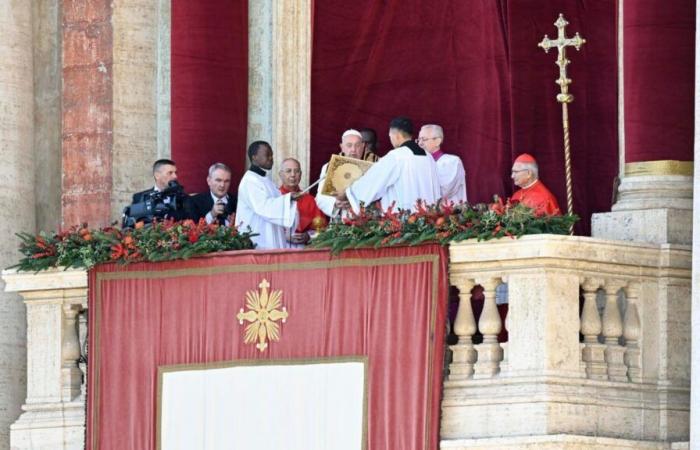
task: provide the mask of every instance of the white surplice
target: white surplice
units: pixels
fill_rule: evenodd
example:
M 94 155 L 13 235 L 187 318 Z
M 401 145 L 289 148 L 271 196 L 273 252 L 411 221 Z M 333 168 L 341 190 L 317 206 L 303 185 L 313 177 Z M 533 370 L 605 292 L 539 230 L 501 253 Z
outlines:
M 401 146 L 391 151 L 377 162 L 360 178 L 351 185 L 346 191 L 346 195 L 353 209 L 357 214 L 361 201 L 366 205 L 380 198 L 383 210 L 387 208 L 395 201 L 395 209 L 415 210 L 416 200 L 421 200 L 428 204 L 436 203 L 440 198 L 440 188 L 435 161 L 432 156 L 428 154 L 411 140 Z
M 249 169 L 244 175 L 239 185 L 238 192 L 238 202 L 235 223 L 240 231 L 246 231 L 248 227 L 259 236 L 252 237 L 257 249 L 289 248 L 290 244 L 286 241 L 289 230 L 294 224 L 297 213 L 296 202 L 291 200 L 291 194 L 282 195 L 277 187 L 267 176 L 262 176 Z
M 436 162 L 438 175 L 440 184 L 441 196 L 444 201 L 457 203 L 467 201 L 466 182 L 466 176 L 464 167 L 462 161 L 458 156 L 450 154 L 442 154 Z

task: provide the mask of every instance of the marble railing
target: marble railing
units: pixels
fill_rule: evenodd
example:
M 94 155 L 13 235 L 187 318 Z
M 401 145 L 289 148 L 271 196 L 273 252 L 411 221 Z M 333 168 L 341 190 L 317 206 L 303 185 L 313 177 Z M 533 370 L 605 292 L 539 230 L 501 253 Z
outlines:
M 468 241 L 450 245 L 450 280 L 460 291 L 459 307 L 453 328 L 459 342 L 451 346 L 452 358 L 445 384 L 441 432 L 444 448 L 461 448 L 453 440 L 565 434 L 663 442 L 687 440 L 689 415 L 691 254 L 690 247 L 642 244 L 569 236 L 533 235 L 516 240 L 508 239 L 486 242 Z M 484 304 L 480 317 L 474 317 L 471 292 L 476 285 L 483 287 Z M 497 287 L 500 298 L 507 292 L 508 312 L 503 322 L 497 308 Z M 504 326 L 508 332 L 508 342 L 498 342 L 498 336 Z M 480 344 L 473 343 L 476 334 L 482 336 Z M 497 286 L 507 283 L 507 290 Z
M 19 293 L 25 302 L 27 314 L 27 389 L 26 400 L 22 407 L 23 412 L 15 423 L 11 425 L 10 439 L 12 450 L 30 449 L 35 450 L 82 450 L 84 446 L 85 420 L 85 373 L 87 309 L 87 277 L 85 271 L 56 269 L 34 273 L 19 273 L 9 270 L 2 272 L 6 291 Z
M 562 448 L 564 436 L 578 436 L 602 442 L 602 449 L 622 443 L 608 439 L 625 439 L 633 449 L 638 441 L 668 442 L 688 439 L 690 359 L 690 298 L 691 256 L 689 247 L 651 245 L 577 237 L 540 235 L 484 242 L 468 241 L 450 246 L 450 280 L 461 292 L 454 328 L 459 341 L 451 347 L 452 357 L 444 387 L 441 434 L 443 448 L 522 448 L 520 444 L 485 442 L 494 439 L 527 437 L 542 448 Z M 82 449 L 84 444 L 87 299 L 87 273 L 77 270 L 53 270 L 37 273 L 2 272 L 7 291 L 19 292 L 27 307 L 27 346 L 28 362 L 27 395 L 22 414 L 11 428 L 12 449 Z M 484 290 L 484 308 L 477 318 L 472 311 L 471 290 L 478 285 Z M 510 308 L 504 322 L 498 312 L 497 299 L 506 297 Z M 508 342 L 497 342 L 502 327 L 508 329 Z M 546 436 L 555 436 L 552 447 L 544 446 Z

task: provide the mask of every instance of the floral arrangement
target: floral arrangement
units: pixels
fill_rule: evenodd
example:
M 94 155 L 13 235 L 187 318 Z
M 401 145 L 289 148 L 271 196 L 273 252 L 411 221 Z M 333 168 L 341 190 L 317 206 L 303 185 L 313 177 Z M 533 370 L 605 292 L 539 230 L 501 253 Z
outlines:
M 537 216 L 533 209 L 521 204 L 496 197 L 491 205 L 481 204 L 473 206 L 465 204 L 441 204 L 425 206 L 421 201 L 417 203 L 415 212 L 404 210 L 394 211 L 393 205 L 385 211 L 375 204 L 368 207 L 362 206 L 359 214 L 353 214 L 339 222 L 332 223 L 312 240 L 311 246 L 319 248 L 330 248 L 333 254 L 351 248 L 392 246 L 399 245 L 416 245 L 427 242 L 438 242 L 442 244 L 474 238 L 482 240 L 504 237 L 516 238 L 526 234 L 568 234 L 573 225 L 579 218 L 575 215 L 553 216 Z
M 139 222 L 134 229 L 122 229 L 111 227 L 96 230 L 88 228 L 86 224 L 56 233 L 41 233 L 37 235 L 26 233 L 17 233 L 21 240 L 20 251 L 24 256 L 13 268 L 23 271 L 38 271 L 52 267 L 81 268 L 88 269 L 99 263 L 114 262 L 124 264 L 143 261 L 160 261 L 191 258 L 189 257 L 218 251 L 248 249 L 255 248 L 251 238 L 254 234 L 250 231 L 241 233 L 234 227 L 224 227 L 215 223 L 207 224 L 203 219 L 196 223 L 192 220 L 155 222 L 147 226 Z

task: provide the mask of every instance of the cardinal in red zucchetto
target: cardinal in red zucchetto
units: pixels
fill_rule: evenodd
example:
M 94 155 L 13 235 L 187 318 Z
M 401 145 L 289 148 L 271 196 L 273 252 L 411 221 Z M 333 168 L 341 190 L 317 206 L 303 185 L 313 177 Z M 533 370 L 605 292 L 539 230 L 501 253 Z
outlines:
M 538 166 L 534 157 L 528 153 L 523 153 L 516 158 L 512 167 L 511 177 L 515 183 L 520 189 L 513 194 L 511 200 L 515 202 L 519 202 L 529 207 L 534 209 L 535 215 L 539 216 L 550 215 L 548 216 L 561 215 L 561 211 L 555 197 L 539 179 Z
M 288 240 L 293 247 L 302 247 L 310 240 L 310 233 L 316 229 L 325 227 L 326 222 L 326 217 L 317 206 L 314 197 L 306 193 L 296 199 L 298 215 L 296 222 L 296 229 L 288 236 Z M 291 158 L 287 158 L 282 162 L 279 174 L 282 184 L 279 191 L 283 194 L 291 192 L 300 192 L 301 169 L 298 160 Z

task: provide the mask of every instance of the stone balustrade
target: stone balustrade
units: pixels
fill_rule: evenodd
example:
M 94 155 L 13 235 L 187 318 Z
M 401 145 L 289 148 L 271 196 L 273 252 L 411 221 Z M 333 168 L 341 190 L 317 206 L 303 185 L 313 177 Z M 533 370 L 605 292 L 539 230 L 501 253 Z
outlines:
M 582 237 L 540 235 L 484 242 L 469 241 L 450 245 L 450 280 L 459 290 L 459 306 L 453 329 L 459 340 L 451 347 L 452 357 L 444 388 L 441 423 L 441 448 L 544 448 L 669 448 L 670 442 L 688 439 L 690 363 L 690 300 L 691 256 L 689 247 L 609 241 Z M 84 444 L 87 287 L 86 272 L 75 270 L 53 270 L 37 273 L 2 272 L 7 291 L 20 292 L 27 307 L 28 381 L 24 412 L 11 427 L 12 449 L 82 449 Z M 483 288 L 484 306 L 476 318 L 472 306 L 472 292 L 476 286 Z M 509 308 L 504 322 L 497 305 L 506 295 Z M 498 342 L 503 327 L 508 331 L 508 342 Z
M 620 448 L 625 448 L 622 442 L 666 442 L 687 440 L 689 413 L 691 248 L 677 245 L 654 245 L 565 236 L 535 235 L 513 240 L 509 238 L 486 242 L 469 241 L 450 245 L 450 280 L 460 290 L 458 310 L 453 329 L 459 340 L 451 347 L 452 359 L 445 385 L 441 433 L 444 448 L 460 448 L 460 439 L 466 448 L 481 448 L 478 440 L 499 439 L 499 448 L 511 448 L 503 438 L 516 442 L 524 436 L 554 436 L 564 434 L 586 440 L 591 437 L 620 438 Z M 496 305 L 496 286 L 507 282 L 508 311 L 504 324 Z M 483 287 L 484 305 L 480 317 L 474 317 L 471 294 L 475 286 Z M 502 326 L 508 330 L 508 342 L 497 342 Z M 547 447 L 547 441 L 538 438 L 542 448 L 561 448 L 560 440 Z M 476 335 L 484 336 L 480 344 L 473 344 Z
M 85 271 L 55 269 L 36 273 L 18 273 L 10 269 L 3 272 L 6 292 L 19 292 L 25 302 L 27 314 L 27 393 L 21 416 L 11 425 L 10 436 L 12 450 L 56 450 L 82 450 L 84 446 L 85 420 L 85 352 L 87 297 L 87 277 Z

